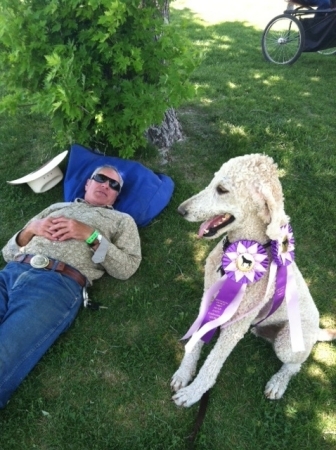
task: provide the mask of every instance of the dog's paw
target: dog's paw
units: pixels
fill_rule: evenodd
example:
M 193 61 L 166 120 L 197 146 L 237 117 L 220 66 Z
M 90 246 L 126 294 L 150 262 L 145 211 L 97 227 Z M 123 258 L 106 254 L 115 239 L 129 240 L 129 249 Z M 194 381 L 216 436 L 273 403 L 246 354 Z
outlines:
M 266 385 L 264 393 L 266 397 L 270 399 L 270 400 L 274 400 L 281 399 L 283 395 L 286 390 L 288 383 L 284 382 L 283 377 L 279 376 L 279 374 L 275 374 L 268 382 Z
M 281 368 L 268 382 L 265 388 L 265 394 L 268 398 L 273 400 L 282 398 L 282 397 L 286 390 L 289 382 L 292 376 L 299 372 L 301 365 L 300 363 L 285 363 Z
M 193 388 L 191 384 L 190 386 L 183 388 L 180 389 L 172 398 L 172 399 L 175 403 L 178 406 L 189 407 L 195 403 L 201 398 L 202 394 L 200 394 L 196 391 Z
M 172 390 L 176 392 L 187 385 L 190 380 L 191 380 L 192 376 L 189 372 L 180 368 L 175 372 L 175 373 L 172 378 L 171 383 L 170 385 Z

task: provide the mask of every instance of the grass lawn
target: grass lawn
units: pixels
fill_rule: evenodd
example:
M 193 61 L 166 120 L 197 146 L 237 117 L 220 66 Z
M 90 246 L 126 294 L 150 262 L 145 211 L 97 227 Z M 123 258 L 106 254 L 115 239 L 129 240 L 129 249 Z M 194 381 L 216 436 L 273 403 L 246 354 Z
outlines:
M 321 325 L 336 328 L 336 263 L 335 248 L 336 208 L 334 198 L 336 187 L 335 77 L 336 57 L 303 53 L 295 65 L 282 67 L 266 63 L 262 57 L 260 41 L 263 29 L 270 20 L 286 8 L 285 2 L 240 1 L 237 5 L 218 1 L 177 0 L 171 4 L 171 20 L 191 39 L 201 55 L 200 65 L 191 78 L 197 89 L 196 98 L 178 110 L 185 137 L 170 150 L 167 164 L 162 165 L 160 157 L 151 149 L 140 151 L 136 158 L 152 169 L 165 172 L 175 180 L 175 191 L 170 204 L 149 226 L 140 230 L 144 259 L 138 271 L 130 280 L 122 282 L 104 276 L 90 291 L 92 299 L 107 305 L 109 309 L 96 312 L 82 310 L 71 328 L 50 350 L 22 384 L 5 409 L 0 411 L 0 450 L 141 450 L 187 449 L 199 404 L 187 409 L 178 408 L 171 402 L 170 379 L 182 359 L 183 345 L 179 340 L 196 317 L 203 287 L 203 268 L 206 255 L 214 243 L 197 240 L 198 225 L 186 222 L 175 212 L 179 204 L 205 186 L 222 163 L 234 156 L 259 152 L 272 156 L 281 168 L 287 213 L 291 218 L 296 240 L 296 258 L 321 313 Z M 248 334 L 228 358 L 211 393 L 206 417 L 195 443 L 196 449 L 219 450 L 334 450 L 336 446 L 336 351 L 334 343 L 318 343 L 299 374 L 293 378 L 283 400 L 270 402 L 263 395 L 264 385 L 281 365 L 267 343 Z M 28 116 L 21 110 L 15 117 L 0 116 L 0 189 L 1 247 L 31 216 L 50 204 L 62 200 L 62 184 L 43 194 L 34 194 L 28 186 L 10 186 L 5 182 L 27 174 L 64 149 L 54 148 L 48 123 L 44 118 Z M 214 344 L 204 347 L 204 359 Z

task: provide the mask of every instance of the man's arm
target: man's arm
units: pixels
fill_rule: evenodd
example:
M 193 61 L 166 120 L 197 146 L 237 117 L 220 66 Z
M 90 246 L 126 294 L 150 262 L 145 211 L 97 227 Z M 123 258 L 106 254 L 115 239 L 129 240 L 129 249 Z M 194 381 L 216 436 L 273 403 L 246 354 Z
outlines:
M 90 247 L 94 254 L 91 260 L 95 263 L 101 264 L 109 275 L 119 279 L 128 279 L 139 267 L 141 260 L 141 252 L 140 239 L 135 221 L 128 215 L 122 214 L 117 233 L 114 226 L 111 236 L 106 237 L 102 236 L 101 244 L 97 243 Z M 71 239 L 86 241 L 96 229 L 88 225 L 77 220 L 61 216 L 52 219 L 52 225 L 47 229 L 51 234 L 51 240 L 64 241 Z
M 50 240 L 54 240 L 50 231 L 50 228 L 52 224 L 51 218 L 47 218 L 41 219 L 34 219 L 27 224 L 16 236 L 16 242 L 20 248 L 27 245 L 34 236 L 43 236 Z
M 51 212 L 63 207 L 65 203 L 57 203 L 45 209 L 33 218 L 25 225 L 23 229 L 16 233 L 8 242 L 2 250 L 3 256 L 7 262 L 13 259 L 15 255 L 20 252 L 20 249 L 28 244 L 34 236 L 43 236 L 50 240 L 58 240 L 53 236 L 53 232 L 49 229 L 52 225 L 52 218 L 48 217 Z
M 136 223 L 130 216 L 124 214 L 119 226 L 119 230 L 111 237 L 105 237 L 109 240 L 105 259 L 100 263 L 109 275 L 115 278 L 124 280 L 129 278 L 135 273 L 139 266 L 141 261 L 141 248 L 140 239 Z M 95 250 L 99 252 L 99 247 Z
M 23 229 L 18 232 L 10 239 L 2 250 L 3 256 L 6 262 L 13 260 L 15 255 L 19 252 L 21 247 L 23 247 L 29 243 L 31 239 L 35 236 L 36 232 L 34 225 L 35 221 L 41 220 L 47 216 L 49 212 L 50 208 L 47 208 L 33 218 L 25 225 Z
M 48 217 L 50 212 L 54 212 L 61 208 L 53 206 L 47 209 L 27 223 L 23 229 L 11 238 L 2 251 L 5 261 L 8 262 L 14 259 L 15 255 L 26 252 L 25 246 L 29 247 L 30 243 L 35 236 L 42 236 L 51 241 L 58 242 L 65 242 L 69 240 L 81 241 L 85 247 L 89 247 L 86 241 L 96 228 L 102 234 L 104 243 L 102 244 L 96 243 L 90 247 L 92 254 L 92 263 L 101 265 L 108 274 L 118 279 L 128 279 L 138 268 L 141 261 L 141 253 L 140 240 L 137 227 L 134 221 L 130 216 L 123 214 L 116 220 L 111 218 L 104 220 L 105 226 L 99 229 L 99 222 L 93 229 L 93 225 L 88 225 L 78 220 L 62 216 L 56 217 Z M 76 263 L 72 262 L 75 268 Z M 113 226 L 108 226 L 111 222 Z
M 35 234 L 28 229 L 29 228 L 25 228 L 19 232 L 18 233 L 16 236 L 16 242 L 19 247 L 22 247 L 28 244 L 29 241 L 33 238 Z

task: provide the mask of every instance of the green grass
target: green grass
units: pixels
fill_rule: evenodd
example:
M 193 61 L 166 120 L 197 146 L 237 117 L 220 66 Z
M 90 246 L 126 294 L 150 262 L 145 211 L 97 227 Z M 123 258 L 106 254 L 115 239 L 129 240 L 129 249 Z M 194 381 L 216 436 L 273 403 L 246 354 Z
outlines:
M 175 212 L 180 203 L 206 185 L 223 162 L 234 156 L 258 152 L 266 153 L 274 158 L 283 172 L 282 180 L 288 213 L 295 233 L 297 261 L 319 308 L 323 326 L 336 327 L 335 231 L 336 213 L 334 194 L 336 187 L 336 159 L 334 148 L 336 142 L 334 80 L 336 58 L 304 53 L 292 67 L 280 67 L 266 63 L 261 56 L 260 42 L 263 26 L 244 19 L 207 23 L 192 11 L 185 0 L 183 9 L 172 9 L 172 18 L 188 35 L 202 54 L 202 62 L 192 77 L 197 89 L 197 97 L 178 111 L 186 139 L 170 150 L 168 164 L 161 166 L 160 159 L 152 149 L 146 149 L 136 158 L 155 170 L 164 171 L 174 179 L 176 186 L 170 205 L 147 227 L 140 230 L 144 259 L 138 271 L 130 280 L 123 282 L 103 277 L 91 290 L 91 298 L 108 306 L 107 310 L 96 312 L 82 310 L 71 329 L 60 338 L 17 390 L 6 409 L 0 411 L 1 450 L 34 449 L 42 450 L 185 449 L 198 411 L 198 404 L 188 409 L 177 408 L 171 401 L 169 383 L 182 358 L 183 347 L 179 340 L 196 316 L 202 293 L 204 259 L 214 243 L 199 241 L 196 237 L 198 225 L 187 223 Z M 211 393 L 207 414 L 196 441 L 196 449 L 256 450 L 334 450 L 336 446 L 336 413 L 335 409 L 336 353 L 334 344 L 318 343 L 299 374 L 292 380 L 283 399 L 275 402 L 264 399 L 263 390 L 266 383 L 281 365 L 267 343 L 249 335 L 242 340 L 226 362 Z M 62 184 L 43 194 L 34 194 L 28 186 L 10 186 L 5 181 L 24 175 L 64 149 L 54 148 L 48 124 L 43 118 L 27 117 L 22 110 L 17 117 L 0 117 L 0 190 L 1 246 L 34 214 L 51 203 L 62 200 Z M 257 2 L 255 16 L 261 7 L 266 15 L 262 2 Z M 211 344 L 204 349 L 202 361 L 211 349 Z M 272 10 L 264 26 L 274 15 Z

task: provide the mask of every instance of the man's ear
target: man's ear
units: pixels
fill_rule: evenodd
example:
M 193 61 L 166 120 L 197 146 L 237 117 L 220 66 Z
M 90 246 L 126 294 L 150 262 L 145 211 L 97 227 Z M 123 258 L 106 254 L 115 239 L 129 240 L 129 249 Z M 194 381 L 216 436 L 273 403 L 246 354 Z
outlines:
M 85 191 L 87 190 L 89 183 L 90 179 L 87 179 L 87 180 L 84 187 Z

